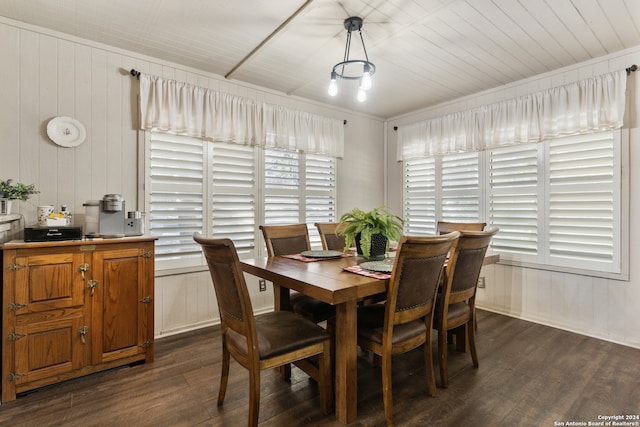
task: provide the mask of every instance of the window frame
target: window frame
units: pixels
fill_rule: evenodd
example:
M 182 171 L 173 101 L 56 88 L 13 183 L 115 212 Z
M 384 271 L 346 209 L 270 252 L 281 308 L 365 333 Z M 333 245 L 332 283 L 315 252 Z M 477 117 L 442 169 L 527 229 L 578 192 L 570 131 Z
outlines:
M 550 140 L 536 144 L 537 174 L 537 192 L 540 205 L 537 216 L 537 233 L 536 256 L 519 256 L 509 253 L 503 253 L 492 246 L 490 251 L 501 255 L 500 264 L 567 273 L 617 280 L 628 280 L 629 276 L 629 143 L 629 131 L 625 129 L 612 131 L 613 141 L 614 168 L 619 168 L 618 175 L 613 177 L 612 190 L 619 192 L 619 200 L 613 202 L 619 204 L 619 212 L 613 210 L 614 231 L 611 237 L 615 245 L 610 271 L 590 269 L 585 262 L 581 267 L 574 262 L 570 263 L 558 262 L 558 258 L 551 257 L 549 246 L 549 225 L 550 221 L 549 200 L 550 195 L 549 152 Z M 479 152 L 479 170 L 481 183 L 478 192 L 480 202 L 477 221 L 484 221 L 491 225 L 491 216 L 490 207 L 495 191 L 491 188 L 489 159 L 491 150 Z M 437 219 L 448 220 L 442 217 L 442 195 L 438 185 L 442 173 L 440 165 L 444 156 L 433 156 L 436 162 L 436 188 L 435 215 L 433 226 L 434 231 Z M 403 167 L 403 208 L 406 216 L 411 206 L 410 195 L 407 190 L 407 166 L 411 160 L 405 160 Z M 615 266 L 619 266 L 619 270 L 615 271 Z
M 249 258 L 266 256 L 266 249 L 258 226 L 265 223 L 265 213 L 267 209 L 265 198 L 268 193 L 288 197 L 295 194 L 299 201 L 298 223 L 307 223 L 313 248 L 319 248 L 321 244 L 313 223 L 320 220 L 315 216 L 309 218 L 307 214 L 307 200 L 308 196 L 328 195 L 329 205 L 329 215 L 321 220 L 325 222 L 336 219 L 337 211 L 337 159 L 327 156 L 258 147 L 251 147 L 253 166 L 253 186 L 249 192 L 253 192 L 253 206 L 254 222 L 252 248 L 239 251 L 240 258 Z M 216 196 L 234 194 L 232 185 L 225 191 L 219 191 L 214 194 L 213 189 L 217 186 L 214 182 L 214 158 L 217 144 L 226 144 L 230 147 L 236 147 L 236 144 L 206 141 L 200 138 L 179 136 L 157 132 L 149 132 L 141 131 L 141 137 L 144 143 L 140 153 L 142 167 L 140 192 L 145 208 L 145 228 L 149 234 L 153 235 L 152 220 L 152 195 L 154 184 L 151 173 L 153 163 L 151 159 L 152 139 L 154 134 L 169 135 L 169 139 L 184 138 L 188 141 L 197 141 L 202 144 L 203 154 L 202 228 L 200 232 L 213 237 L 214 219 L 214 210 L 212 204 Z M 297 159 L 299 171 L 298 184 L 290 188 L 266 189 L 267 168 L 266 160 L 272 152 Z M 163 276 L 180 273 L 207 270 L 206 261 L 200 252 L 198 260 L 163 260 L 161 255 L 156 257 L 156 273 Z M 317 172 L 313 178 L 317 181 L 327 175 L 329 183 L 321 190 L 307 188 L 307 164 L 313 159 L 321 158 L 332 166 L 325 168 L 329 173 L 318 177 Z M 289 218 L 288 223 L 297 222 Z M 224 188 L 218 185 L 218 190 Z M 316 207 L 318 202 L 315 198 Z

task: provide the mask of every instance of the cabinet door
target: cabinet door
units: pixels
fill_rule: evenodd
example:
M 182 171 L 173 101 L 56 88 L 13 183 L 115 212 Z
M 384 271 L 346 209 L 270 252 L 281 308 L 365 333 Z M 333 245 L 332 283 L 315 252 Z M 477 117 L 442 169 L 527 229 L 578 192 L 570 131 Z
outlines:
M 60 253 L 58 254 L 49 254 L 17 256 L 14 261 L 18 268 L 15 273 L 15 303 L 27 305 L 17 311 L 16 314 L 33 313 L 56 309 L 61 309 L 84 305 L 84 282 L 82 272 L 78 269 L 84 263 L 84 255 L 80 253 Z
M 82 368 L 84 356 L 90 354 L 86 350 L 90 344 L 85 338 L 86 326 L 84 322 L 84 314 L 81 308 L 69 310 L 53 310 L 48 312 L 46 318 L 38 320 L 37 316 L 26 315 L 20 318 L 15 328 L 17 338 L 15 342 L 15 386 L 40 380 L 53 378 Z
M 150 349 L 152 354 L 151 343 L 154 336 L 148 336 L 148 322 L 153 312 L 153 299 L 147 285 L 149 280 L 146 274 L 148 259 L 144 254 L 144 245 L 133 245 L 129 248 L 97 251 L 93 254 L 93 278 L 99 282 L 92 298 L 92 346 L 93 363 L 107 362 L 143 353 Z

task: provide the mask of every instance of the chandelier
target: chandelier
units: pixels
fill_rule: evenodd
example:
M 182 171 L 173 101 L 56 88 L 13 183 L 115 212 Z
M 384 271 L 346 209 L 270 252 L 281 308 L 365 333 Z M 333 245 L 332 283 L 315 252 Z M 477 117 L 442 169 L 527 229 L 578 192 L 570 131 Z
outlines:
M 357 96 L 358 101 L 362 102 L 366 100 L 366 91 L 371 88 L 372 82 L 371 77 L 375 72 L 375 65 L 369 61 L 362 34 L 363 19 L 359 17 L 350 17 L 344 20 L 344 26 L 347 31 L 347 37 L 343 61 L 335 64 L 331 72 L 331 78 L 328 91 L 330 96 L 334 96 L 338 93 L 337 78 L 359 81 Z M 363 51 L 366 59 L 349 59 L 350 52 L 352 31 L 358 31 L 359 33 Z

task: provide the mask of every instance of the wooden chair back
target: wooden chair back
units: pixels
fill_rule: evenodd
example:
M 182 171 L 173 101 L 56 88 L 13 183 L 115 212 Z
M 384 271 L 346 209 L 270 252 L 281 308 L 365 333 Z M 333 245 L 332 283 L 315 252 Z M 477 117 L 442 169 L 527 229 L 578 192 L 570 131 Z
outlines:
M 314 224 L 318 231 L 321 240 L 322 246 L 324 250 L 332 250 L 343 251 L 345 246 L 345 237 L 337 235 L 339 223 L 316 223 Z M 345 223 L 341 228 L 344 228 L 348 225 Z
M 230 329 L 246 338 L 249 351 L 249 358 L 258 357 L 253 353 L 257 347 L 257 337 L 255 333 L 255 328 L 253 312 L 251 301 L 235 246 L 230 239 L 208 239 L 197 233 L 193 239 L 201 245 L 212 279 L 220 314 L 223 336 L 226 332 L 226 328 Z
M 268 257 L 282 255 L 294 254 L 311 249 L 307 225 L 305 224 L 293 224 L 289 225 L 259 225 L 265 241 Z
M 475 222 L 471 223 L 465 222 L 457 222 L 437 221 L 436 234 L 439 235 L 449 233 L 453 231 L 483 231 L 487 223 L 481 222 Z
M 474 298 L 477 287 L 477 283 L 488 247 L 493 236 L 498 232 L 498 228 L 494 227 L 486 231 L 460 231 L 460 237 L 453 250 L 447 265 L 444 287 L 442 291 L 442 303 L 444 309 L 448 305 Z
M 437 290 L 445 261 L 450 250 L 460 235 L 457 231 L 439 236 L 403 236 L 399 243 L 387 292 L 384 330 L 388 335 L 388 344 L 391 344 L 391 338 L 394 327 L 400 325 L 424 318 L 426 323 L 429 324 L 434 311 Z

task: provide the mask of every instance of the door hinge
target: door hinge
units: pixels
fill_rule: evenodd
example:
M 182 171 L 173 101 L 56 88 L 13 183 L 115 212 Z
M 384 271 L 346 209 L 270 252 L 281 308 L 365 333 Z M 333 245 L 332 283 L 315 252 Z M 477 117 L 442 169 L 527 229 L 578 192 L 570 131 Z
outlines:
M 27 306 L 27 304 L 15 303 L 9 303 L 7 308 L 8 308 L 9 311 L 16 311 Z
M 14 342 L 26 336 L 26 334 L 22 334 L 13 332 L 8 335 L 8 340 Z
M 27 374 L 19 373 L 10 373 L 7 377 L 8 381 L 10 381 L 14 382 L 25 376 Z
M 139 302 L 144 303 L 151 303 L 153 299 L 152 298 L 151 296 L 146 296 L 139 300 Z
M 15 263 L 11 263 L 7 267 L 9 271 L 17 271 L 21 269 L 26 267 L 26 265 L 17 264 Z
M 142 345 L 143 348 L 145 349 L 150 348 L 152 344 L 150 340 L 146 340 Z
M 153 252 L 152 251 L 148 251 L 141 254 L 141 257 L 146 258 L 151 258 L 153 256 Z

